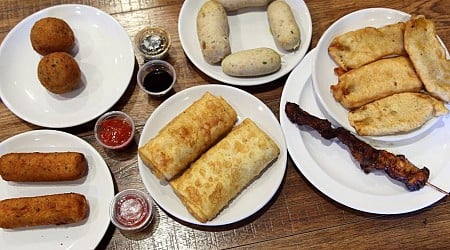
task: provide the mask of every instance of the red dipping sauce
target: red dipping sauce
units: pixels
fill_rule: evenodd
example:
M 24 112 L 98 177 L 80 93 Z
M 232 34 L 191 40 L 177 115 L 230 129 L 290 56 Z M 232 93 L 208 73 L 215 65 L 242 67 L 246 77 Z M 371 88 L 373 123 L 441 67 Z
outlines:
M 126 114 L 120 111 L 112 111 L 105 114 L 98 119 L 95 126 L 95 135 L 100 144 L 107 148 L 112 149 L 123 149 L 130 144 L 134 136 L 134 124 L 132 119 Z
M 119 146 L 125 143 L 131 137 L 132 131 L 132 127 L 125 119 L 115 118 L 108 118 L 110 119 L 103 120 L 100 124 L 99 132 L 99 137 L 101 141 L 105 144 L 109 146 Z
M 113 223 L 117 227 L 122 230 L 129 230 L 136 231 L 144 229 L 150 222 L 152 218 L 152 203 L 148 195 L 141 191 L 132 189 L 128 189 L 123 191 L 116 195 L 111 205 L 111 219 Z

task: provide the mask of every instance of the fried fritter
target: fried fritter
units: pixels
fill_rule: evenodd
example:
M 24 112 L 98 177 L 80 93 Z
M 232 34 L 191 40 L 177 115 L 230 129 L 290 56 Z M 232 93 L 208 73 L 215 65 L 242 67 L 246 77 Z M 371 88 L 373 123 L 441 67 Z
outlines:
M 74 58 L 69 54 L 65 52 L 54 52 L 43 57 L 40 61 L 38 65 L 38 78 L 42 85 L 49 91 L 56 94 L 60 94 L 69 92 L 77 88 L 81 80 L 81 71 L 78 64 Z
M 30 38 L 33 49 L 38 53 L 44 56 L 53 52 L 65 52 L 70 53 L 75 44 L 75 37 L 73 31 L 69 25 L 63 20 L 58 18 L 51 17 L 47 17 L 39 20 L 34 24 L 31 30 L 30 34 Z

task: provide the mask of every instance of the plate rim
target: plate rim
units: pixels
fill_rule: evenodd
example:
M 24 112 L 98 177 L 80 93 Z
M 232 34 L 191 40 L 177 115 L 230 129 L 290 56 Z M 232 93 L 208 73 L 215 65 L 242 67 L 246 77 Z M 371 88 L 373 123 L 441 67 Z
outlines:
M 185 89 L 177 93 L 166 100 L 160 105 L 153 112 L 147 120 L 142 131 L 138 146 L 139 148 L 146 143 L 150 138 L 145 137 L 145 131 L 149 131 L 153 119 L 156 119 L 153 114 L 162 112 L 169 103 L 173 106 L 173 102 L 180 98 L 202 92 L 211 91 L 212 94 L 217 95 L 221 95 L 217 92 L 224 90 L 244 95 L 263 106 L 266 111 L 270 111 L 269 118 L 278 124 L 276 134 L 275 132 L 267 131 L 271 135 L 277 134 L 277 138 L 273 140 L 281 140 L 281 145 L 277 144 L 280 148 L 280 154 L 276 162 L 279 161 L 277 165 L 278 169 L 274 170 L 278 178 L 274 183 L 272 193 L 265 198 L 263 202 L 254 207 L 251 213 L 228 221 L 217 221 L 217 217 L 212 220 L 205 223 L 202 223 L 198 221 L 190 214 L 186 211 L 188 217 L 175 213 L 172 209 L 168 209 L 167 205 L 164 205 L 159 196 L 156 198 L 151 186 L 146 180 L 145 174 L 156 180 L 156 178 L 145 165 L 138 154 L 138 162 L 139 172 L 145 187 L 157 205 L 168 214 L 180 220 L 190 224 L 210 227 L 211 226 L 221 226 L 235 223 L 243 220 L 255 214 L 272 200 L 281 186 L 287 169 L 287 151 L 286 142 L 282 132 L 281 127 L 275 115 L 266 104 L 255 96 L 243 90 L 232 86 L 216 84 L 206 84 L 204 85 L 199 85 Z M 175 199 L 179 200 L 171 188 L 167 185 L 166 189 L 168 188 Z M 239 117 L 239 108 L 234 107 L 238 113 L 238 118 L 242 119 L 246 117 Z M 256 124 L 265 130 L 263 125 Z M 193 97 L 188 103 L 195 101 Z M 246 189 L 252 186 L 256 179 Z M 267 173 L 267 168 L 262 176 Z M 154 130 L 156 135 L 158 129 Z M 182 111 L 184 108 L 178 108 Z M 186 208 L 181 204 L 184 210 Z M 234 203 L 232 201 L 229 205 Z M 237 199 L 241 194 L 236 197 Z
M 115 192 L 114 190 L 113 177 L 106 162 L 97 150 L 89 143 L 77 136 L 63 131 L 48 129 L 39 129 L 35 130 L 32 130 L 19 133 L 9 137 L 0 143 L 0 149 L 6 147 L 15 141 L 35 137 L 35 136 L 44 137 L 48 135 L 57 137 L 63 140 L 70 141 L 74 144 L 79 145 L 88 152 L 95 162 L 99 161 L 104 172 L 108 174 L 108 175 L 104 177 L 105 185 L 107 192 L 103 192 L 102 196 L 110 198 L 107 200 L 112 200 Z M 80 248 L 86 248 L 93 249 L 99 244 L 105 235 L 110 224 L 110 220 L 109 213 L 102 215 L 100 212 L 97 219 L 101 225 L 95 225 L 95 228 L 98 229 L 98 237 L 94 240 L 88 241 L 84 238 L 77 241 L 72 241 L 72 245 L 68 244 L 67 247 L 73 247 L 75 243 L 81 244 Z M 109 212 L 109 208 L 110 202 L 102 204 L 105 206 L 104 210 Z M 3 152 L 13 152 L 7 147 Z M 0 230 L 0 234 L 9 233 L 4 230 Z M 10 185 L 1 178 L 0 181 L 6 183 L 5 185 Z M 98 164 L 94 166 L 90 166 L 90 168 L 94 167 L 99 168 Z M 54 226 L 53 230 L 58 230 L 58 228 Z M 39 229 L 35 232 L 40 235 Z M 43 150 L 46 152 L 51 152 L 48 150 Z M 17 248 L 22 249 L 22 245 Z M 23 152 L 19 150 L 14 152 Z M 83 194 L 87 196 L 87 192 Z M 36 230 L 31 228 L 28 230 Z M 64 242 L 63 238 L 60 242 Z M 52 151 L 58 151 L 57 149 Z M 58 191 L 54 192 L 58 194 Z M 66 239 L 71 239 L 70 237 Z
M 312 18 L 309 9 L 304 0 L 297 1 L 293 1 L 296 5 L 305 6 L 304 10 L 298 10 L 304 13 L 307 18 L 301 22 L 305 22 L 306 30 L 301 30 L 301 34 L 306 32 L 306 41 L 301 41 L 301 45 L 298 50 L 291 52 L 280 52 L 279 49 L 275 49 L 277 52 L 282 54 L 299 53 L 300 55 L 295 63 L 288 68 L 269 75 L 254 77 L 254 80 L 248 81 L 250 78 L 242 78 L 229 76 L 225 74 L 219 77 L 214 75 L 214 72 L 210 72 L 210 70 L 204 68 L 198 60 L 196 60 L 191 51 L 187 50 L 187 42 L 184 35 L 183 35 L 186 29 L 182 29 L 185 18 L 183 18 L 186 14 L 188 6 L 195 0 L 185 0 L 179 13 L 178 24 L 178 34 L 183 51 L 187 56 L 190 62 L 194 64 L 196 68 L 208 76 L 222 83 L 238 86 L 255 86 L 265 84 L 280 78 L 290 73 L 295 66 L 302 60 L 309 48 L 312 38 Z M 193 27 L 189 32 L 195 31 L 197 27 Z M 197 38 L 194 43 L 198 43 Z M 211 67 L 221 67 L 216 65 Z M 204 3 L 206 0 L 202 0 Z M 303 26 L 300 23 L 299 26 Z M 283 64 L 283 58 L 282 60 L 282 66 Z M 201 55 L 200 48 L 199 50 Z M 292 9 L 291 3 L 290 5 Z
M 111 15 L 104 11 L 90 5 L 78 4 L 60 4 L 41 9 L 29 15 L 16 24 L 7 34 L 0 44 L 0 57 L 2 57 L 5 46 L 10 43 L 10 39 L 13 39 L 14 33 L 19 30 L 31 20 L 36 17 L 42 15 L 46 12 L 61 9 L 81 9 L 95 12 L 100 14 L 116 26 L 122 35 L 126 36 L 128 54 L 128 58 L 123 60 L 130 61 L 132 66 L 127 70 L 129 71 L 126 83 L 121 90 L 121 93 L 116 100 L 110 102 L 107 107 L 86 118 L 75 121 L 57 124 L 53 124 L 50 122 L 42 120 L 38 120 L 30 118 L 23 114 L 23 112 L 17 110 L 5 96 L 5 94 L 0 87 L 0 99 L 9 110 L 17 117 L 29 123 L 46 128 L 64 128 L 77 126 L 91 121 L 115 105 L 123 95 L 127 89 L 132 79 L 134 68 L 134 59 L 135 59 L 133 46 L 128 34 L 122 25 Z

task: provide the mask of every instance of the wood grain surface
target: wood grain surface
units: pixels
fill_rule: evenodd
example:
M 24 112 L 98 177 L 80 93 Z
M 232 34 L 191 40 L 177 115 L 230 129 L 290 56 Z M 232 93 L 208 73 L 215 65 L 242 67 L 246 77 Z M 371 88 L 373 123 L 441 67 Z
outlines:
M 416 212 L 399 215 L 379 215 L 360 212 L 336 203 L 311 185 L 297 169 L 289 157 L 287 171 L 283 182 L 274 198 L 260 211 L 246 220 L 227 226 L 212 228 L 190 225 L 176 219 L 157 207 L 155 220 L 148 229 L 140 233 L 124 233 L 110 226 L 97 249 L 223 249 L 227 248 L 248 249 L 337 249 L 351 248 L 364 249 L 450 249 L 450 207 L 449 198 L 445 198 L 433 205 Z M 175 92 L 194 86 L 218 82 L 204 74 L 188 60 L 181 46 L 177 28 L 178 17 L 183 1 L 171 0 L 76 0 L 72 1 L 60 0 L 1 0 L 0 5 L 0 43 L 4 40 L 10 30 L 22 20 L 37 11 L 54 5 L 72 3 L 84 4 L 96 7 L 108 13 L 122 25 L 132 39 L 141 28 L 148 26 L 158 26 L 167 30 L 172 36 L 173 44 L 166 60 L 173 64 L 177 70 L 178 77 Z M 324 31 L 337 19 L 350 12 L 369 7 L 383 7 L 396 9 L 412 14 L 423 14 L 434 21 L 438 34 L 446 46 L 450 48 L 450 0 L 393 0 L 347 1 L 306 0 L 311 15 L 313 24 L 313 33 L 310 49 L 315 47 Z M 145 189 L 140 176 L 137 163 L 137 144 L 122 152 L 117 152 L 104 149 L 96 141 L 93 134 L 94 121 L 85 124 L 60 130 L 76 135 L 94 146 L 103 157 L 113 174 L 116 192 L 129 188 Z M 149 98 L 136 84 L 136 71 L 124 95 L 110 110 L 121 110 L 129 114 L 134 119 L 138 133 L 141 132 L 146 121 L 152 113 L 165 99 Z M 0 106 L 0 142 L 19 133 L 42 128 L 22 120 L 16 116 L 1 101 Z M 264 101 L 278 118 L 280 97 L 287 75 L 277 80 L 260 86 L 240 87 Z M 135 72 L 142 63 L 142 59 L 136 55 Z M 9 246 L 0 246 L 4 250 Z

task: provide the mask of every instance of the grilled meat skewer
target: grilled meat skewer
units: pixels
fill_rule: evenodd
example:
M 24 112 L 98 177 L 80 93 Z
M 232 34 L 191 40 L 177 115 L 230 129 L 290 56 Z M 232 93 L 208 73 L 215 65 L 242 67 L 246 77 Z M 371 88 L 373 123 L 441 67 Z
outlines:
M 382 170 L 390 177 L 405 184 L 408 191 L 415 191 L 420 189 L 427 184 L 430 172 L 425 166 L 421 170 L 413 164 L 403 155 L 396 155 L 384 150 L 379 150 L 362 141 L 345 129 L 341 127 L 334 128 L 328 120 L 319 118 L 311 115 L 300 108 L 297 104 L 293 103 L 287 102 L 285 106 L 285 112 L 290 121 L 301 126 L 308 126 L 314 129 L 324 138 L 329 140 L 334 138 L 338 139 L 349 148 L 352 155 L 359 163 L 362 170 L 366 173 L 368 173 L 375 169 Z

